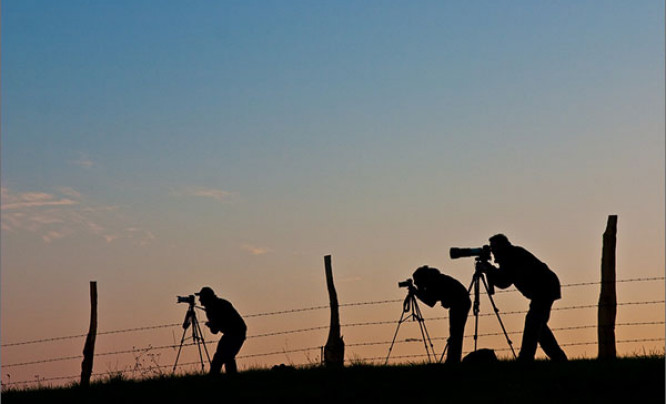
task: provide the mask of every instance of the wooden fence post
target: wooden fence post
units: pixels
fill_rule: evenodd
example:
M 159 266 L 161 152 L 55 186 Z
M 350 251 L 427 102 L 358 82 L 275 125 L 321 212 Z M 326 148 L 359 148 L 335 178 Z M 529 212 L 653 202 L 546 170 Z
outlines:
M 332 267 L 330 254 L 324 257 L 326 278 L 327 285 L 331 310 L 331 316 L 329 334 L 324 350 L 324 362 L 325 366 L 344 367 L 344 342 L 340 332 L 340 325 L 337 295 L 333 281 Z
M 90 325 L 83 352 L 84 358 L 82 364 L 81 380 L 80 384 L 85 387 L 89 386 L 93 367 L 94 349 L 97 330 L 97 285 L 95 281 L 91 281 L 90 284 L 91 308 Z
M 615 253 L 616 249 L 617 215 L 609 215 L 606 229 L 603 235 L 603 242 L 601 272 L 601 289 L 598 310 L 598 359 L 611 359 L 616 358 L 615 331 L 616 312 L 617 308 L 616 289 L 616 257 Z

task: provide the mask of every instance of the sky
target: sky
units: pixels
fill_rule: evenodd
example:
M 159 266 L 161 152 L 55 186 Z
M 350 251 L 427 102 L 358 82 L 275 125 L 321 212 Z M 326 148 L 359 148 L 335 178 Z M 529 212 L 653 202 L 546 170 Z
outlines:
M 481 247 L 492 234 L 503 233 L 547 263 L 565 285 L 600 281 L 601 235 L 609 215 L 618 215 L 617 279 L 661 278 L 618 284 L 618 302 L 662 302 L 618 307 L 618 322 L 662 322 L 618 329 L 618 339 L 653 340 L 619 345 L 619 354 L 664 350 L 664 248 L 665 244 L 664 5 L 662 1 L 447 1 L 286 2 L 77 1 L 8 1 L 2 2 L 1 231 L 1 337 L 3 345 L 87 333 L 89 317 L 89 281 L 98 282 L 100 332 L 181 323 L 186 308 L 175 299 L 208 285 L 246 316 L 328 304 L 322 257 L 331 253 L 338 296 L 342 304 L 403 299 L 404 291 L 396 286 L 422 264 L 434 266 L 467 285 L 471 281 L 473 259 L 450 260 L 449 247 Z M 82 338 L 64 342 L 2 347 L 2 383 L 78 374 L 77 360 L 6 368 L 10 364 L 81 354 Z M 348 345 L 391 339 L 402 305 L 394 303 L 342 307 L 343 332 Z M 182 329 L 173 328 L 99 336 L 98 353 L 177 343 Z M 327 310 L 248 318 L 249 335 L 328 325 Z M 249 340 L 240 355 L 324 345 L 325 331 Z M 576 344 L 596 340 L 595 328 L 555 331 L 570 356 L 595 357 L 596 346 Z M 597 304 L 599 285 L 566 287 L 555 308 Z M 596 310 L 553 310 L 552 328 L 596 325 Z M 304 359 L 297 354 L 239 359 L 241 369 L 285 362 L 316 362 L 316 350 Z M 109 356 L 96 359 L 94 373 L 114 372 L 138 363 L 140 359 Z M 503 312 L 526 310 L 528 302 L 513 289 L 494 298 Z M 447 336 L 446 309 L 423 308 L 436 335 Z M 347 346 L 348 360 L 385 355 L 387 346 Z M 523 315 L 507 315 L 507 322 L 519 346 Z M 347 324 L 394 320 L 383 327 L 343 327 Z M 159 365 L 171 364 L 174 350 L 160 352 Z

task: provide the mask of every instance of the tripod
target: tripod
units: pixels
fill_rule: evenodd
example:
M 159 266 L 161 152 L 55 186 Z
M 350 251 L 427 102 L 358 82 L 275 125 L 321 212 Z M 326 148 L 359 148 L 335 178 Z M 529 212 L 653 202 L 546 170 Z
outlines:
M 418 322 L 427 356 L 430 362 L 432 354 L 432 359 L 436 359 L 435 351 L 429 334 L 425 325 L 425 321 L 422 315 L 411 286 L 410 285 L 408 294 L 403 303 L 403 309 L 391 344 L 389 348 L 385 363 L 388 364 L 389 358 L 401 325 L 403 323 L 410 320 L 414 320 Z M 409 312 L 411 313 L 407 316 L 404 315 Z
M 182 327 L 184 331 L 181 340 L 177 355 L 175 361 L 172 372 L 175 373 L 181 351 L 186 338 L 187 330 L 191 325 L 192 340 L 197 346 L 200 359 L 202 373 L 204 370 L 204 362 L 202 352 L 202 346 L 209 363 L 211 362 L 210 358 L 198 319 L 197 319 L 195 310 L 194 296 L 192 296 L 192 300 L 188 301 L 189 305 Z
M 512 342 L 509 338 L 503 323 L 499 314 L 499 310 L 495 304 L 492 296 L 494 293 L 494 288 L 492 284 L 489 286 L 485 276 L 481 269 L 481 268 L 485 261 L 477 257 L 475 264 L 475 272 L 471 283 L 468 289 L 468 293 L 470 293 L 473 287 L 474 291 L 473 312 L 475 319 L 474 344 L 474 350 L 477 351 L 478 329 L 480 298 L 479 300 L 480 293 L 480 284 L 482 283 L 486 291 L 501 328 L 513 355 L 514 359 L 516 359 L 516 355 L 513 347 Z

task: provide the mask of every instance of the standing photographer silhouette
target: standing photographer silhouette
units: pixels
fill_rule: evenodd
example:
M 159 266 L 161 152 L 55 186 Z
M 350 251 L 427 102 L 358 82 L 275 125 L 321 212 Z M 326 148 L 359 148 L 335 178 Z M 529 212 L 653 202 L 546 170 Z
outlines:
M 199 293 L 196 293 L 199 297 L 201 303 L 204 307 L 208 320 L 206 324 L 214 335 L 221 331 L 223 334 L 219 342 L 210 367 L 210 374 L 219 374 L 224 364 L 226 374 L 238 373 L 235 358 L 242 346 L 246 338 L 246 332 L 247 328 L 245 322 L 229 301 L 216 296 L 213 290 L 209 287 L 203 287 Z
M 438 269 L 426 266 L 422 266 L 413 273 L 414 285 L 414 293 L 416 297 L 430 307 L 433 307 L 438 300 L 442 306 L 449 309 L 449 328 L 448 351 L 446 361 L 448 363 L 455 363 L 461 361 L 464 330 L 471 303 L 467 289 L 460 282 L 449 276 L 441 273 Z
M 483 263 L 482 271 L 487 274 L 488 280 L 493 285 L 503 289 L 513 285 L 526 297 L 530 300 L 529 310 L 526 316 L 521 347 L 518 359 L 522 361 L 530 361 L 534 360 L 537 342 L 551 360 L 567 361 L 566 355 L 559 345 L 547 324 L 554 301 L 561 298 L 560 282 L 555 273 L 550 270 L 548 266 L 522 247 L 512 245 L 504 234 L 496 234 L 489 239 L 491 251 L 499 268 L 487 262 Z

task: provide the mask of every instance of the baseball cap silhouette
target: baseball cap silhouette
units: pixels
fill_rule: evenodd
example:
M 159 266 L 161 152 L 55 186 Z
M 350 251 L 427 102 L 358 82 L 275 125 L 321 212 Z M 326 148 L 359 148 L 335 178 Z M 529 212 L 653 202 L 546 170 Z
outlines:
M 204 298 L 208 297 L 212 297 L 215 296 L 213 289 L 207 286 L 205 286 L 197 293 L 195 293 L 195 295 L 204 297 Z

